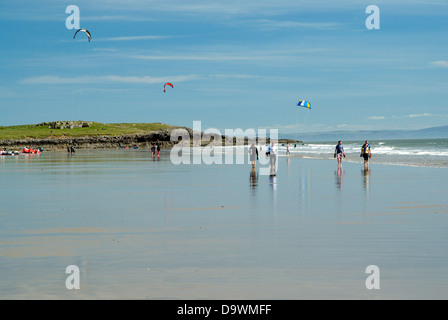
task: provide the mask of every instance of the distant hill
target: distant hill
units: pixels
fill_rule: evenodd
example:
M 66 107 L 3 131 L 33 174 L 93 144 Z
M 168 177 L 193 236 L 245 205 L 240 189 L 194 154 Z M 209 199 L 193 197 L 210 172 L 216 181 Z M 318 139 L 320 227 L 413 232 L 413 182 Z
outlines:
M 342 131 L 320 132 L 300 134 L 292 134 L 281 136 L 285 138 L 303 140 L 304 142 L 311 141 L 332 141 L 343 140 L 347 141 L 360 140 L 387 140 L 410 139 L 427 139 L 448 138 L 448 126 L 439 126 L 437 127 L 433 127 L 416 130 L 388 130 L 366 131 Z

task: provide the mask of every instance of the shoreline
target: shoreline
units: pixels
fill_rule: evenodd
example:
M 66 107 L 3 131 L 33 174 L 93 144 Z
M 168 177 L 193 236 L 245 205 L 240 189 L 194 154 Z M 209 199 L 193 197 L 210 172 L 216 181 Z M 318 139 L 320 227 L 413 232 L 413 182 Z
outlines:
M 129 148 L 136 146 L 140 148 L 149 148 L 156 143 L 160 143 L 161 147 L 166 148 L 171 148 L 180 142 L 178 141 L 171 141 L 171 133 L 167 130 L 141 134 L 129 134 L 117 136 L 96 136 L 74 137 L 61 137 L 17 139 L 0 140 L 0 147 L 10 149 L 10 151 L 19 151 L 26 147 L 38 148 L 42 148 L 47 151 L 57 151 L 72 146 L 78 149 L 119 149 L 126 146 Z M 239 145 L 239 139 L 234 137 L 228 137 L 222 136 L 222 146 L 234 146 Z M 201 147 L 207 146 L 214 143 L 214 137 L 203 136 L 201 139 Z M 302 141 L 287 139 L 278 139 L 276 144 L 285 143 L 302 143 Z M 186 129 L 190 134 L 190 145 L 193 146 L 192 132 L 188 129 Z M 251 140 L 246 137 L 240 141 L 245 145 Z M 270 139 L 266 137 L 265 142 L 270 144 Z
M 380 162 L 374 161 L 369 163 L 369 171 L 374 167 L 379 166 L 416 168 L 437 169 L 448 169 L 448 167 L 440 165 L 417 164 L 413 163 L 393 163 L 380 161 Z M 145 147 L 140 146 L 134 149 L 131 145 L 126 148 L 122 147 L 112 147 L 90 148 L 81 148 L 75 150 L 78 151 L 90 152 L 95 151 L 102 151 L 133 150 L 146 151 L 150 153 L 151 143 L 149 146 Z M 292 154 L 288 155 L 281 153 L 277 156 L 282 159 L 294 158 L 298 159 L 309 160 L 313 161 L 314 160 L 324 161 L 329 163 L 334 161 L 335 167 L 337 167 L 337 163 L 333 158 L 327 157 L 313 157 L 306 155 L 302 155 Z M 357 160 L 358 158 L 349 159 L 344 160 L 342 167 L 346 164 L 357 164 L 363 168 L 363 164 L 362 160 Z M 60 147 L 56 149 L 48 149 L 43 151 L 42 154 L 46 152 L 68 153 L 65 147 Z M 167 147 L 162 147 L 162 151 L 168 152 L 172 149 L 172 145 Z M 12 158 L 12 155 L 0 155 L 1 158 Z M 264 167 L 258 161 L 256 167 Z M 27 156 L 30 154 L 24 154 L 19 151 L 19 154 L 15 156 L 17 156 L 21 154 Z M 244 164 L 251 165 L 248 159 Z M 213 164 L 206 164 L 209 165 L 215 165 Z M 234 144 L 233 147 L 237 147 Z M 199 147 L 203 148 L 204 146 Z

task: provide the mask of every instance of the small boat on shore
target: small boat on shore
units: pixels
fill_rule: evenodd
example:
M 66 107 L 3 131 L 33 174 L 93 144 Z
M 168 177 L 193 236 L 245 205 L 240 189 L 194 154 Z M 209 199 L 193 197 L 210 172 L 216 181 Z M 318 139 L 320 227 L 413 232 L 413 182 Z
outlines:
M 40 149 L 24 148 L 23 147 L 22 153 L 27 154 L 40 154 L 41 152 L 41 150 Z
M 18 156 L 19 154 L 19 152 L 17 151 L 0 151 L 0 155 L 5 156 Z

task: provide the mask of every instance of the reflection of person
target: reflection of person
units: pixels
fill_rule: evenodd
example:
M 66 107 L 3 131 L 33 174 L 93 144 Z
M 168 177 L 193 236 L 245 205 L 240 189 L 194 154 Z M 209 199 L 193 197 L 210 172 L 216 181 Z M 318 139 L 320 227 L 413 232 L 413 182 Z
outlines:
M 256 148 L 254 144 L 253 143 L 249 149 L 250 159 L 250 160 L 252 164 L 252 168 L 256 168 L 255 167 L 256 160 L 258 160 L 258 151 L 257 146 Z
M 270 183 L 269 183 L 271 186 L 274 193 L 275 196 L 275 192 L 277 188 L 277 183 L 276 179 L 277 179 L 276 175 L 270 175 L 269 180 L 270 178 Z
M 342 181 L 344 173 L 343 169 L 342 171 L 342 166 L 338 166 L 338 168 L 336 173 L 337 179 L 337 183 L 336 181 L 338 188 L 340 188 L 341 190 L 342 186 Z
M 339 165 L 343 164 L 342 163 L 342 158 L 345 157 L 345 151 L 341 141 L 338 141 L 338 143 L 335 148 L 334 155 L 335 158 L 337 158 L 338 164 Z
M 277 163 L 277 151 L 278 151 L 277 147 L 273 141 L 271 148 L 269 156 L 271 158 L 269 158 L 271 166 L 271 170 L 273 170 L 275 171 Z
M 257 185 L 257 177 L 258 179 L 254 166 L 251 171 L 250 178 L 250 184 L 253 190 L 255 190 Z
M 161 147 L 160 149 L 160 144 L 159 140 L 157 140 L 156 149 L 157 147 L 156 151 L 157 149 L 157 156 L 160 157 L 160 153 Z
M 362 171 L 364 178 L 364 186 L 367 191 L 369 188 L 369 179 L 371 172 L 371 171 L 367 169 L 369 168 L 364 168 L 364 170 Z
M 368 167 L 368 162 L 371 157 L 371 150 L 370 145 L 367 140 L 366 140 L 364 144 L 361 149 L 361 157 L 365 158 L 364 159 L 364 167 L 367 171 Z
M 155 145 L 151 146 L 151 154 L 153 158 L 154 156 L 155 150 L 155 146 L 153 146 Z

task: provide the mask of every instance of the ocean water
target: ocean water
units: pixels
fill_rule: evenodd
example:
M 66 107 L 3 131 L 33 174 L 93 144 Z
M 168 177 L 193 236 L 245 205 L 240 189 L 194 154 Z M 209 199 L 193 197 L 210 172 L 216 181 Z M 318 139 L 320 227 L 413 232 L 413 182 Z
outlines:
M 305 153 L 290 157 L 279 154 L 277 176 L 261 175 L 263 152 L 254 171 L 247 161 L 241 164 L 172 164 L 169 150 L 162 150 L 160 158 L 151 158 L 149 150 L 78 150 L 73 156 L 62 151 L 0 158 L 0 174 L 2 181 L 0 220 L 0 299 L 319 299 L 448 298 L 448 254 L 446 250 L 448 218 L 448 192 L 446 186 L 447 169 L 429 166 L 383 165 L 373 159 L 367 172 L 353 150 L 353 162 L 345 161 L 341 168 L 325 151 L 325 144 L 299 146 L 305 148 L 321 148 L 322 159 L 307 159 Z M 381 269 L 381 290 L 366 290 L 366 268 L 374 264 Z M 66 289 L 66 266 L 79 266 L 81 290 Z M 247 156 L 246 149 L 231 150 L 224 148 L 216 155 L 224 155 L 231 151 Z M 328 150 L 331 154 L 333 146 L 328 143 Z
M 371 162 L 381 164 L 432 167 L 439 167 L 448 168 L 448 139 L 414 139 L 412 140 L 378 140 L 368 141 L 371 146 L 372 156 Z M 295 148 L 293 143 L 290 147 L 291 154 L 307 158 L 328 159 L 332 159 L 337 141 L 332 142 L 318 142 L 297 144 Z M 345 161 L 356 162 L 360 162 L 360 151 L 364 141 L 342 141 L 346 153 L 346 157 Z M 280 147 L 281 152 L 286 152 L 286 145 Z

